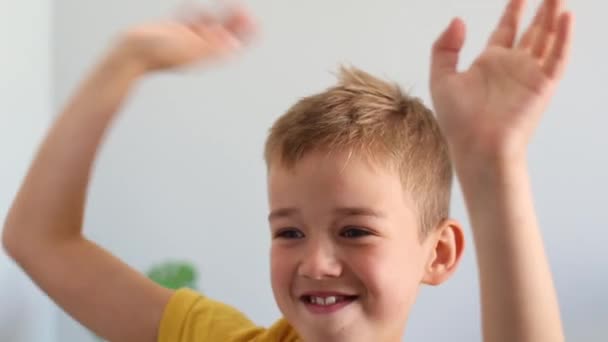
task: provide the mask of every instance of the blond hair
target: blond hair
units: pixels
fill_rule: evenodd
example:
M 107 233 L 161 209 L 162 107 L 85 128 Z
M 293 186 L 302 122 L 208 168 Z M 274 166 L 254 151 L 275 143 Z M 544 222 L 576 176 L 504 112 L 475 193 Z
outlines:
M 419 99 L 411 97 L 404 93 L 398 85 L 389 83 L 353 67 L 341 67 L 336 85 L 321 93 L 301 99 L 276 121 L 270 130 L 265 147 L 265 159 L 268 166 L 279 161 L 283 167 L 291 168 L 306 154 L 317 149 L 328 152 L 343 151 L 360 154 L 374 161 L 393 168 L 399 172 L 404 189 L 410 193 L 416 204 L 422 237 L 442 220 L 448 217 L 453 174 L 446 142 L 432 113 Z

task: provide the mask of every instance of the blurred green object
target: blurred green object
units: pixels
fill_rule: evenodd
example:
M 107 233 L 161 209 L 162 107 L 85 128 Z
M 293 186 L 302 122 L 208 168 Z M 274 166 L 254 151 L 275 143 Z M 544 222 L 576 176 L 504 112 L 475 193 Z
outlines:
M 146 273 L 147 277 L 164 287 L 175 290 L 186 287 L 193 289 L 197 289 L 197 273 L 195 267 L 190 263 L 182 261 L 169 261 L 154 266 Z

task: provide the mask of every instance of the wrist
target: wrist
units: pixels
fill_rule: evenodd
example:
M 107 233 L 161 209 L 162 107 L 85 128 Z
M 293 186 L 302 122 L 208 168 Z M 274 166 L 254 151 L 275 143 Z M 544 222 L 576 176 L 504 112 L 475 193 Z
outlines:
M 494 187 L 507 186 L 515 179 L 519 179 L 522 177 L 527 177 L 528 169 L 527 157 L 525 154 L 517 155 L 503 155 L 481 156 L 472 154 L 459 156 L 452 155 L 452 160 L 457 177 L 464 187 L 471 187 L 475 186 L 488 187 Z
M 527 151 L 525 146 L 509 146 L 505 143 L 502 147 L 484 145 L 483 147 L 471 148 L 456 148 L 452 143 L 449 147 L 450 153 L 450 157 L 455 168 L 458 171 L 469 173 L 487 172 L 502 173 L 514 168 L 518 168 L 522 166 L 526 166 L 527 160 Z
M 127 38 L 123 38 L 114 46 L 102 61 L 100 67 L 106 71 L 119 76 L 134 80 L 142 76 L 148 71 L 144 61 L 139 56 L 132 44 L 130 44 Z

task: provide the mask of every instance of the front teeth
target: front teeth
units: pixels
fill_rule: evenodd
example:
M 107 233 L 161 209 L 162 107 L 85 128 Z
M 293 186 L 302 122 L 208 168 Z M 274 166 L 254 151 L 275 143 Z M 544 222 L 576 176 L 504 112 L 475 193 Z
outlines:
M 330 296 L 325 299 L 325 305 L 331 305 L 336 303 L 336 299 L 337 300 L 335 296 Z
M 336 296 L 330 296 L 325 298 L 321 297 L 312 296 L 311 295 L 310 300 L 312 304 L 323 305 L 331 305 L 336 303 L 338 301 L 337 300 Z

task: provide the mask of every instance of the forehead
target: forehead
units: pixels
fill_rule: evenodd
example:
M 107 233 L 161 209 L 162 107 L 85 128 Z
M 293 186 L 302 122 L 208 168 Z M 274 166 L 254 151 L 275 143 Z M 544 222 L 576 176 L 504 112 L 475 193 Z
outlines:
M 286 207 L 296 207 L 302 209 L 318 209 L 333 210 L 337 207 L 348 207 L 369 208 L 378 211 L 402 211 L 406 209 L 413 212 L 412 202 L 408 193 L 404 191 L 399 174 L 394 170 L 387 167 L 383 167 L 355 153 L 341 152 L 326 153 L 322 152 L 311 152 L 295 163 L 294 168 L 287 168 L 275 162 L 269 169 L 268 180 L 269 203 L 271 210 Z

